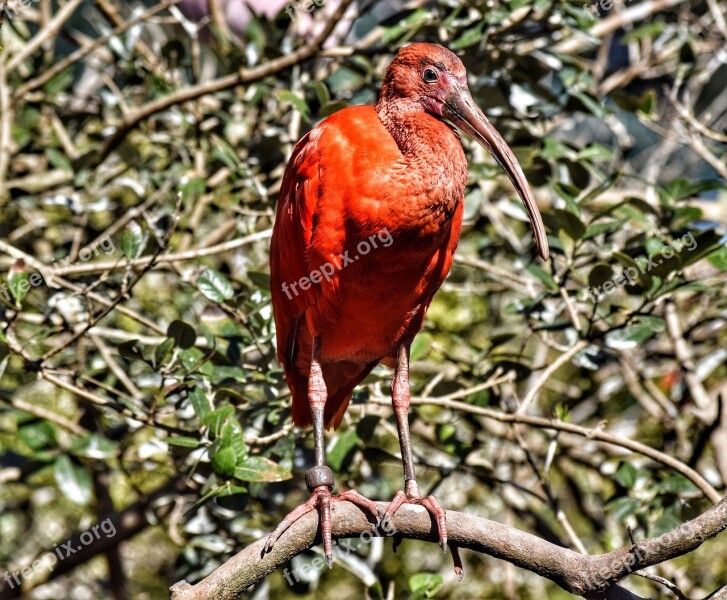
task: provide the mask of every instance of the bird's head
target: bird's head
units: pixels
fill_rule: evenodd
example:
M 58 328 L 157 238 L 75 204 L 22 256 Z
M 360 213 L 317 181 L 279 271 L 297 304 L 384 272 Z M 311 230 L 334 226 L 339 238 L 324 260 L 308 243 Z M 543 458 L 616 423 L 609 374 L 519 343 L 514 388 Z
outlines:
M 468 88 L 466 70 L 461 60 L 453 53 L 442 46 L 426 43 L 414 43 L 401 49 L 386 71 L 382 87 L 381 102 L 386 103 L 402 102 L 440 118 L 445 119 L 463 130 L 488 151 L 508 174 L 524 204 L 534 231 L 535 240 L 540 256 L 547 261 L 549 250 L 544 226 L 536 203 L 521 167 L 508 145 L 475 103 Z

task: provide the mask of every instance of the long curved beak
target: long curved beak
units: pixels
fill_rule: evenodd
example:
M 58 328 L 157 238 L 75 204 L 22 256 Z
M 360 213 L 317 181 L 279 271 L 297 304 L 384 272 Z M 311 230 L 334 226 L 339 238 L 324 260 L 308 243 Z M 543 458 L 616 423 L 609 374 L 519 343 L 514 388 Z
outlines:
M 491 124 L 482 111 L 475 104 L 467 87 L 462 85 L 448 97 L 444 105 L 443 116 L 463 130 L 487 150 L 503 168 L 507 173 L 523 202 L 527 212 L 534 232 L 535 242 L 542 260 L 547 260 L 549 256 L 549 249 L 543 221 L 531 190 L 520 165 L 512 151 L 499 133 Z

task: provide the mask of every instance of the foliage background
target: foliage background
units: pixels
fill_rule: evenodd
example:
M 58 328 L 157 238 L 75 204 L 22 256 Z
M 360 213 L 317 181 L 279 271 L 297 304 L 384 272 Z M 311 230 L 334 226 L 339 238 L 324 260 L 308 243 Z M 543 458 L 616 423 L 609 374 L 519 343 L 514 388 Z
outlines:
M 441 405 L 451 399 L 510 413 L 530 393 L 529 411 L 644 442 L 698 471 L 722 495 L 727 481 L 727 409 L 725 395 L 727 251 L 724 246 L 727 121 L 725 2 L 659 0 L 594 7 L 564 0 L 355 2 L 319 56 L 242 85 L 216 85 L 239 70 L 266 64 L 309 42 L 336 7 L 332 0 L 308 17 L 301 10 L 294 22 L 273 3 L 231 28 L 220 13 L 193 23 L 168 3 L 152 15 L 142 14 L 154 4 L 42 0 L 15 8 L 0 32 L 0 264 L 4 284 L 0 304 L 0 576 L 28 565 L 38 556 L 111 514 L 137 515 L 137 526 L 88 547 L 74 569 L 36 572 L 22 583 L 28 598 L 162 598 L 177 579 L 197 580 L 276 525 L 305 495 L 302 473 L 312 460 L 312 434 L 290 428 L 289 395 L 274 351 L 267 269 L 268 240 L 284 164 L 294 142 L 319 120 L 346 105 L 375 102 L 382 74 L 396 49 L 412 40 L 439 41 L 462 55 L 475 98 L 515 149 L 544 213 L 554 260 L 538 262 L 514 190 L 492 159 L 465 138 L 471 164 L 464 232 L 453 271 L 435 300 L 413 350 L 413 394 L 435 402 L 412 407 L 412 424 L 420 484 L 448 508 L 486 516 L 591 554 L 629 544 L 628 526 L 637 538 L 665 532 L 711 505 L 694 483 L 663 464 L 583 437 L 503 424 Z M 278 572 L 243 597 L 370 597 L 569 598 L 555 584 L 491 558 L 464 552 L 466 579 L 457 583 L 449 559 L 428 544 L 408 541 L 393 555 L 389 541 L 378 540 L 290 587 Z M 328 451 L 338 484 L 386 501 L 402 486 L 395 427 L 387 396 L 389 371 L 380 366 L 357 392 L 342 428 L 329 437 Z M 727 583 L 727 540 L 723 535 L 687 556 L 651 569 L 697 599 Z M 696 243 L 595 303 L 587 287 L 601 285 L 631 265 L 685 238 Z M 665 587 L 632 575 L 625 584 L 644 596 L 671 597 Z M 160 110 L 153 103 L 187 90 L 197 91 Z M 320 553 L 316 548 L 288 565 L 299 570 Z M 20 283 L 37 271 L 49 275 L 40 286 Z M 0 579 L 0 598 L 19 594 Z

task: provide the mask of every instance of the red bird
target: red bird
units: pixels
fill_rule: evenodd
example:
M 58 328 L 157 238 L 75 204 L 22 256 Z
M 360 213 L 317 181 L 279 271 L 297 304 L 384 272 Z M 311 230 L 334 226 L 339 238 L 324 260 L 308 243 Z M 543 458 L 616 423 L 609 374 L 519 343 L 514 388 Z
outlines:
M 386 519 L 404 503 L 422 504 L 436 519 L 442 550 L 447 544 L 445 513 L 433 495 L 422 499 L 415 478 L 408 422 L 409 396 L 409 349 L 422 324 L 432 298 L 448 274 L 459 239 L 468 166 L 456 125 L 487 149 L 508 174 L 528 210 L 540 256 L 547 261 L 548 247 L 544 226 L 524 174 L 511 150 L 474 102 L 468 89 L 466 71 L 460 59 L 442 46 L 418 42 L 401 49 L 386 71 L 378 105 L 347 107 L 324 120 L 296 144 L 283 178 L 270 252 L 271 287 L 278 351 L 292 395 L 293 423 L 299 427 L 313 425 L 316 465 L 305 473 L 311 499 L 291 512 L 269 537 L 264 550 L 268 551 L 289 525 L 302 515 L 318 507 L 326 561 L 332 565 L 331 501 L 348 500 L 377 515 L 376 504 L 352 490 L 333 497 L 334 476 L 325 459 L 323 428 L 338 428 L 354 389 L 379 362 L 393 367 L 392 400 L 398 426 L 405 482 L 385 513 Z

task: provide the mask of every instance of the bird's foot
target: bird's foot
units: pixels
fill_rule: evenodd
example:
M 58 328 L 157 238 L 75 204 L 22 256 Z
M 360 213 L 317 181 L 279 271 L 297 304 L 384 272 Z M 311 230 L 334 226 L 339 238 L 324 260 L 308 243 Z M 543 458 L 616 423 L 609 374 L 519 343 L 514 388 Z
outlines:
M 384 514 L 384 521 L 389 520 L 403 504 L 411 504 L 423 506 L 434 518 L 437 524 L 439 536 L 439 544 L 442 550 L 446 552 L 447 542 L 446 514 L 444 509 L 440 506 L 435 496 L 421 497 L 415 484 L 410 486 L 411 481 L 407 481 L 407 491 L 398 491 Z
M 384 514 L 384 522 L 388 522 L 403 504 L 408 504 L 421 505 L 434 517 L 438 531 L 440 548 L 445 552 L 448 544 L 447 539 L 446 513 L 439 503 L 435 496 L 422 497 L 418 489 L 416 482 L 412 480 L 406 480 L 406 491 L 398 491 Z M 454 563 L 454 571 L 461 581 L 463 575 L 463 568 L 461 559 L 458 551 L 458 547 L 453 544 L 449 544 L 451 550 Z M 394 552 L 401 541 L 400 537 L 395 537 L 394 542 Z
M 382 514 L 375 502 L 371 501 L 354 490 L 348 490 L 334 496 L 331 492 L 333 485 L 333 474 L 329 467 L 315 467 L 306 472 L 306 481 L 311 492 L 310 498 L 289 513 L 269 536 L 262 551 L 263 555 L 271 551 L 274 545 L 284 532 L 296 521 L 307 513 L 317 509 L 319 513 L 319 520 L 326 564 L 332 569 L 333 560 L 332 543 L 332 522 L 331 507 L 333 502 L 342 501 L 349 501 L 371 514 L 376 518 L 382 519 Z

